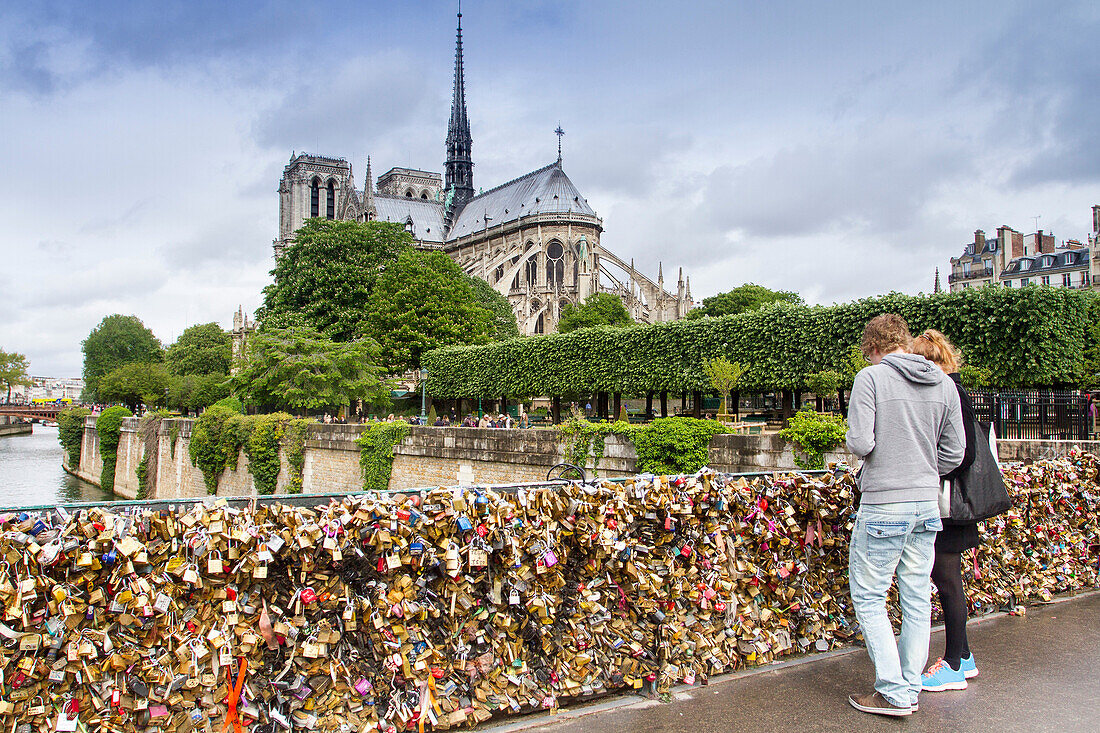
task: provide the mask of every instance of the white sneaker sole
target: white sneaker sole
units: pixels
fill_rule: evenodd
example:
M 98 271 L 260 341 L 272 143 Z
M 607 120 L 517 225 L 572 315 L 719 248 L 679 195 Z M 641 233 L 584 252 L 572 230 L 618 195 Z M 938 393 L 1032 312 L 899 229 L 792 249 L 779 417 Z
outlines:
M 960 682 L 949 682 L 936 686 L 922 686 L 922 692 L 936 692 L 954 690 L 963 690 L 967 688 L 968 684 L 965 679 Z
M 875 707 L 864 706 L 857 703 L 850 696 L 847 701 L 856 709 L 863 712 L 882 715 L 886 716 L 899 717 L 907 716 L 912 714 L 912 708 L 894 708 L 890 709 Z
M 966 670 L 964 673 L 964 677 L 967 679 L 973 679 L 979 675 L 979 670 L 975 669 L 970 670 Z

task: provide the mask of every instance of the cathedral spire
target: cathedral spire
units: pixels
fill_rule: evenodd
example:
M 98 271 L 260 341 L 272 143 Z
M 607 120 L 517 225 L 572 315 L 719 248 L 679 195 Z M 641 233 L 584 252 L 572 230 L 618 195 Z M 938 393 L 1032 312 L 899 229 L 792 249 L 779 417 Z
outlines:
M 364 205 L 366 216 L 366 220 L 370 221 L 375 213 L 374 194 L 374 183 L 371 168 L 371 159 L 368 154 L 367 161 L 364 188 Z
M 474 196 L 473 179 L 473 165 L 471 156 L 472 140 L 465 99 L 461 22 L 462 13 L 459 8 L 456 42 L 453 96 L 451 112 L 446 140 L 447 159 L 445 165 L 445 186 L 451 194 L 445 213 L 445 227 L 449 228 L 457 214 L 468 200 Z
M 940 276 L 939 271 L 937 266 L 935 270 L 934 289 L 934 293 L 938 293 L 941 292 Z

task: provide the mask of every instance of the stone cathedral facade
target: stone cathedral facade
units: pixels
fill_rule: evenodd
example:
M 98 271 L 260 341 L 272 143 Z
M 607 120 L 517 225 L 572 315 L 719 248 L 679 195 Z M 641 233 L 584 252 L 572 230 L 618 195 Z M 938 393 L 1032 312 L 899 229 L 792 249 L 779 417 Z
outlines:
M 563 308 L 600 291 L 619 296 L 634 319 L 645 324 L 682 319 L 692 306 L 690 286 L 681 269 L 674 287 L 666 288 L 661 264 L 655 282 L 600 245 L 603 221 L 565 173 L 560 150 L 555 162 L 478 194 L 474 190 L 472 139 L 466 106 L 460 12 L 456 43 L 453 98 L 446 140 L 444 174 L 396 166 L 374 180 L 369 157 L 361 190 L 357 187 L 351 164 L 345 159 L 303 153 L 292 155 L 279 184 L 280 213 L 278 238 L 273 242 L 276 259 L 293 241 L 295 232 L 309 217 L 400 223 L 411 233 L 418 247 L 443 250 L 464 268 L 467 273 L 482 278 L 510 300 L 522 334 L 553 333 Z

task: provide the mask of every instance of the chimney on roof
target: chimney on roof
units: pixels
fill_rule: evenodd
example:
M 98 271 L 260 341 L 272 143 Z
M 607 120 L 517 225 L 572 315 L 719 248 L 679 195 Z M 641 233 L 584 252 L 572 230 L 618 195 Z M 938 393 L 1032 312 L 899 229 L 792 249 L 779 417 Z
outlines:
M 1037 233 L 1036 238 L 1037 254 L 1049 254 L 1054 252 L 1056 243 L 1054 235 L 1050 234 L 1044 234 L 1043 230 L 1039 229 Z
M 1100 205 L 1094 205 L 1092 208 L 1092 217 L 1094 238 L 1100 235 Z
M 979 254 L 984 247 L 985 243 L 985 234 L 983 230 L 977 229 L 974 233 L 974 253 Z

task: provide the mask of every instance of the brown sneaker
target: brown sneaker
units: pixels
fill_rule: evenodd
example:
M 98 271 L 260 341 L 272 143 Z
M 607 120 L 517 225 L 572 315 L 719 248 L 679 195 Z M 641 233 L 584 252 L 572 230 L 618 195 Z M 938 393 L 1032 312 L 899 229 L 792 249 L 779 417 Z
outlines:
M 890 716 L 907 716 L 912 714 L 912 706 L 899 707 L 889 702 L 878 691 L 870 694 L 858 695 L 850 695 L 848 699 L 851 705 L 858 710 L 868 713 Z

